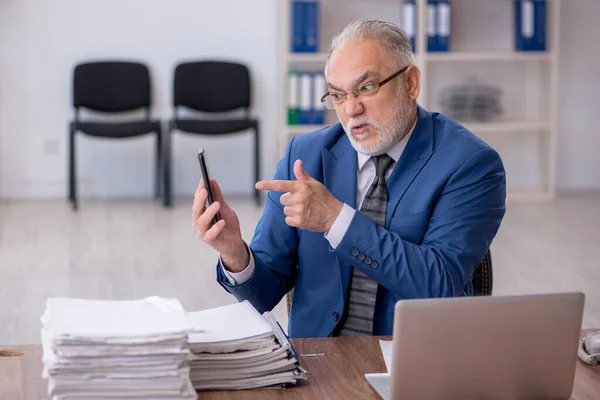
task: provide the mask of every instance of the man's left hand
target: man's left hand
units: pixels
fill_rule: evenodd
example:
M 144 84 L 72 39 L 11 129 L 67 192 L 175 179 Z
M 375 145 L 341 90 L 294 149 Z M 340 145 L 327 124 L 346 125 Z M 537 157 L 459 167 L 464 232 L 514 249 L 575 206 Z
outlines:
M 256 182 L 256 188 L 260 190 L 272 190 L 280 192 L 286 192 L 280 197 L 280 201 L 284 208 L 284 212 L 286 216 L 285 222 L 290 226 L 306 230 L 317 232 L 328 232 L 343 207 L 343 203 L 339 201 L 325 188 L 323 184 L 313 178 L 303 169 L 301 160 L 296 160 L 293 171 L 298 181 L 274 180 Z

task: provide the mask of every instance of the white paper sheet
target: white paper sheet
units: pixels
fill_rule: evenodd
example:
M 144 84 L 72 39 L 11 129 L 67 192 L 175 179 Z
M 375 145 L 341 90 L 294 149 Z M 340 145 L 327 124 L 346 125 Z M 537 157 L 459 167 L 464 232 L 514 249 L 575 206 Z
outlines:
M 390 341 L 380 340 L 380 346 L 386 367 L 386 371 L 389 373 L 391 371 L 392 355 L 392 341 Z
M 154 296 L 138 300 L 124 301 L 96 300 L 67 298 L 51 298 L 47 300 L 46 311 L 42 317 L 42 322 L 46 330 L 51 336 L 53 340 L 62 338 L 98 340 L 105 339 L 119 339 L 119 341 L 129 338 L 135 341 L 141 341 L 145 338 L 151 338 L 155 340 L 160 337 L 168 338 L 179 333 L 187 333 L 193 328 L 178 300 L 174 299 L 165 299 Z
M 190 335 L 190 344 L 212 343 L 235 342 L 247 342 L 253 338 L 264 338 L 273 336 L 273 331 L 256 310 L 251 306 L 249 302 L 246 301 L 229 305 L 206 310 L 188 313 L 188 317 L 192 324 L 202 328 L 199 330 L 194 330 Z
M 48 390 L 54 400 L 106 398 L 123 399 L 196 399 L 189 375 L 189 362 L 192 356 L 188 346 L 188 335 L 194 328 L 178 300 L 155 297 L 127 301 L 113 301 L 67 298 L 51 298 L 47 300 L 45 312 L 42 316 L 43 377 L 49 379 Z

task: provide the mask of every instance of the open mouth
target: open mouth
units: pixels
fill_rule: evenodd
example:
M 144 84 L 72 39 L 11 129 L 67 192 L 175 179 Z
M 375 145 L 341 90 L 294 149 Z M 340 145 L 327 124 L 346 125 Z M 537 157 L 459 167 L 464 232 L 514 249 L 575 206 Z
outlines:
M 352 133 L 355 135 L 363 135 L 366 133 L 369 126 L 369 124 L 365 124 L 367 123 L 363 124 L 357 125 L 352 128 Z

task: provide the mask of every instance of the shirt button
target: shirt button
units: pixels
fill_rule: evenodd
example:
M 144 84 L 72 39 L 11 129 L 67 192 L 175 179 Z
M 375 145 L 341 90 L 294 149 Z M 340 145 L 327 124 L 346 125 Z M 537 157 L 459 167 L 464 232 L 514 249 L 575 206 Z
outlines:
M 378 263 L 374 261 L 371 262 L 371 266 L 372 268 L 376 268 L 378 267 Z
M 358 259 L 362 261 L 363 260 L 365 259 L 365 255 L 361 253 L 359 253 L 357 257 Z
M 369 265 L 370 264 L 372 260 L 368 257 L 367 256 L 364 260 L 365 263 Z
M 356 257 L 359 253 L 359 251 L 355 248 L 354 247 L 351 251 L 352 256 Z
M 334 311 L 333 313 L 332 311 L 332 316 L 334 321 L 338 321 L 339 317 L 339 314 L 338 313 Z

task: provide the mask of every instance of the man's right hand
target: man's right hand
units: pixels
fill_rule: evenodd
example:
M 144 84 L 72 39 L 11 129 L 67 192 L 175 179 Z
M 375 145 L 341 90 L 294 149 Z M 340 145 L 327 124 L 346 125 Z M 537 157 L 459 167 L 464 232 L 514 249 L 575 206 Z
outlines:
M 225 201 L 220 188 L 216 180 L 211 179 L 212 186 L 216 201 L 207 208 L 205 207 L 208 194 L 203 180 L 200 181 L 198 188 L 195 194 L 192 212 L 192 227 L 200 239 L 218 251 L 221 255 L 221 260 L 225 268 L 232 272 L 239 272 L 243 270 L 248 266 L 250 259 L 247 249 L 241 234 L 239 220 L 236 214 Z M 220 219 L 216 224 L 212 224 L 213 217 L 219 212 Z

